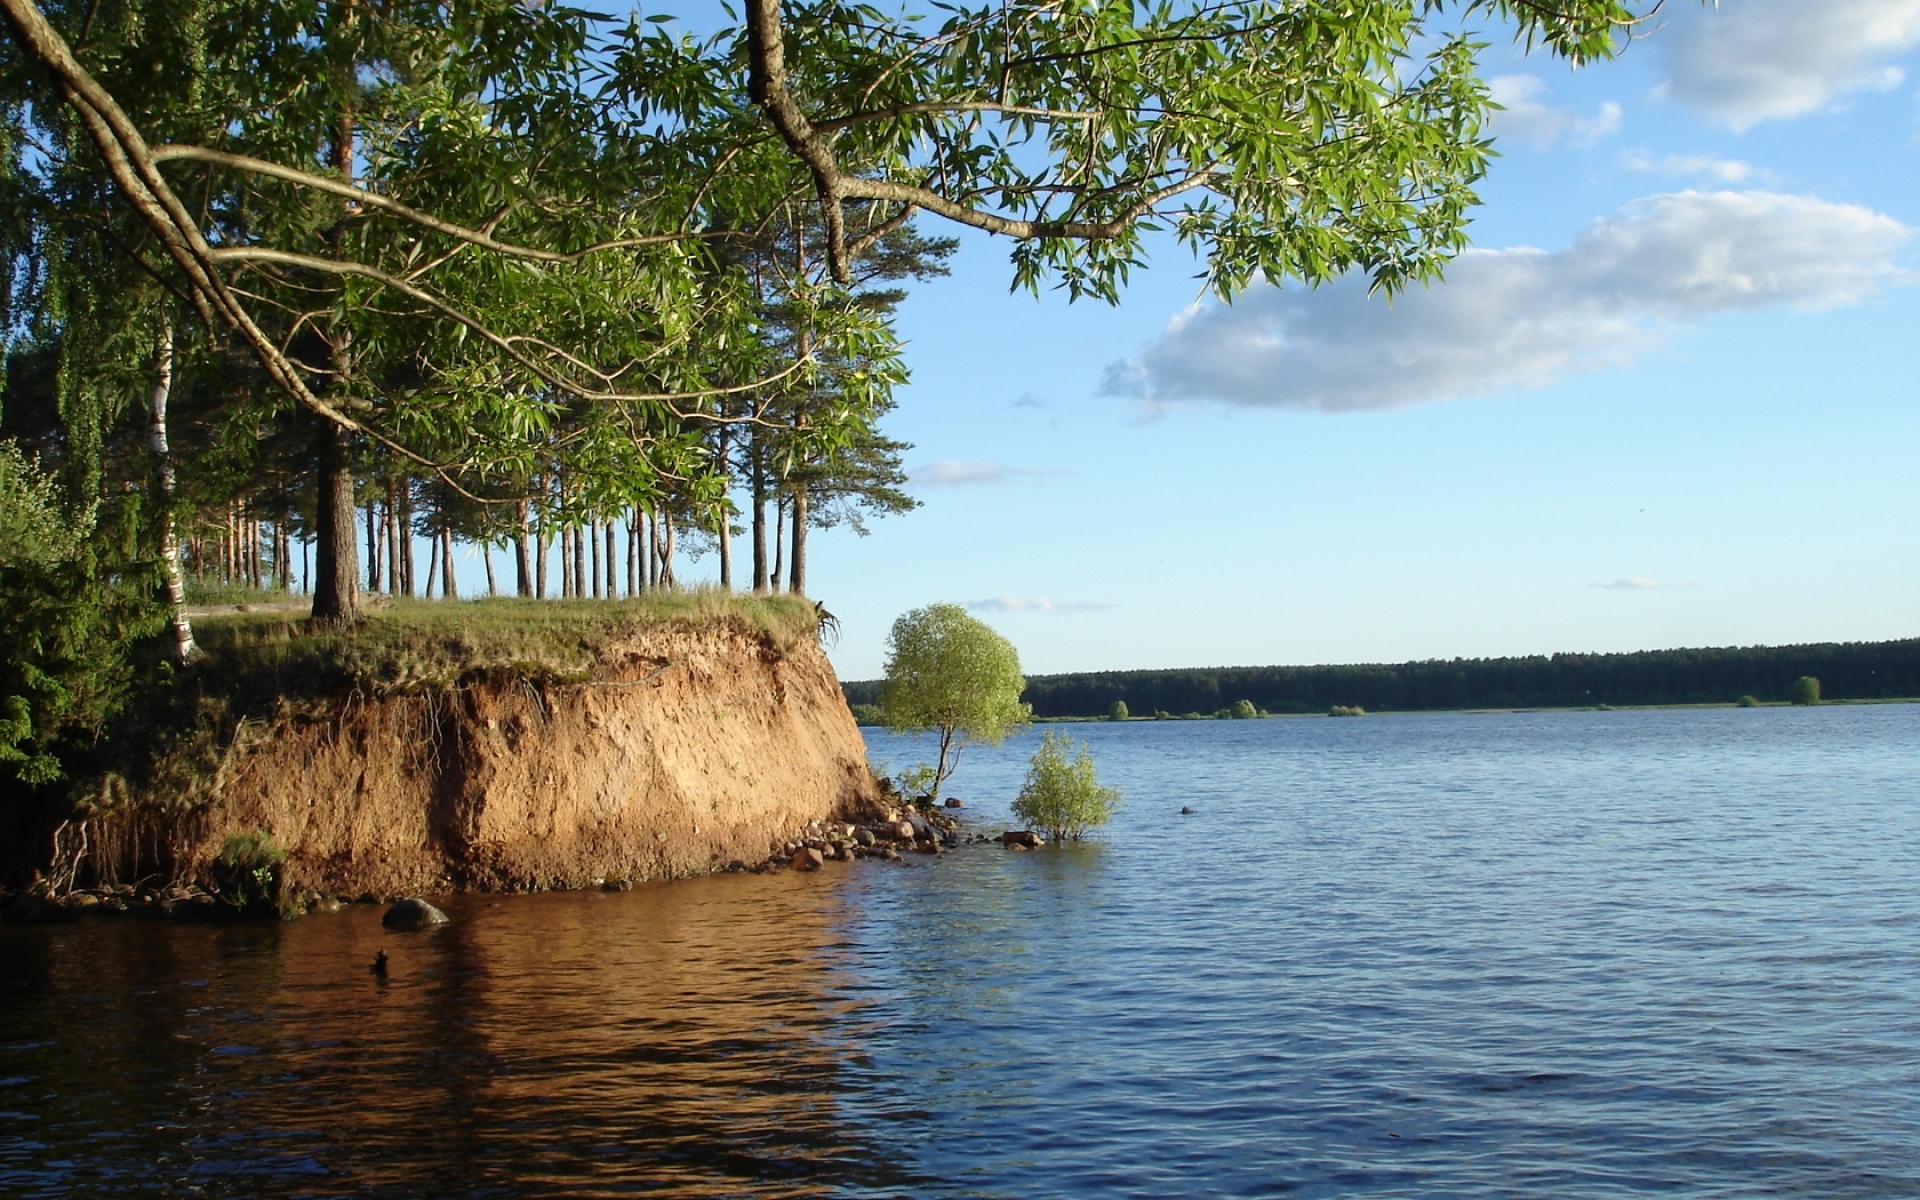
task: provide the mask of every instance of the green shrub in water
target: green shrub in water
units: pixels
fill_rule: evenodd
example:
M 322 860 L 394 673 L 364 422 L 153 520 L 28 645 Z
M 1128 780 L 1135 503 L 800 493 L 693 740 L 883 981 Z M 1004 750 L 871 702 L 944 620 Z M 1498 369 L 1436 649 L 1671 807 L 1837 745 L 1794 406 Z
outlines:
M 1012 813 L 1031 828 L 1044 829 L 1055 842 L 1070 838 L 1078 841 L 1087 829 L 1106 823 L 1122 799 L 1119 790 L 1101 786 L 1096 778 L 1094 762 L 1086 746 L 1065 736 L 1048 732 L 1032 759 L 1023 788 L 1012 806 Z

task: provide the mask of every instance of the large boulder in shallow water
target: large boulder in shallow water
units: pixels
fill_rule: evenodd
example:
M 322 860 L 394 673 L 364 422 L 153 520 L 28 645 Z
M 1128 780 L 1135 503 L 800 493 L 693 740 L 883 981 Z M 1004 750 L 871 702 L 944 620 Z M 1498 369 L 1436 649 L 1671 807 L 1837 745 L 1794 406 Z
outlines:
M 408 897 L 397 901 L 389 907 L 382 919 L 383 926 L 392 930 L 406 931 L 423 929 L 447 923 L 449 919 L 445 913 L 424 900 Z
M 1037 832 L 1024 831 L 1005 831 L 1001 836 L 1001 841 L 1004 846 L 1011 849 L 1037 849 L 1043 844 L 1043 840 Z
M 794 850 L 789 860 L 790 866 L 795 870 L 807 871 L 820 869 L 826 858 L 819 849 L 802 846 Z

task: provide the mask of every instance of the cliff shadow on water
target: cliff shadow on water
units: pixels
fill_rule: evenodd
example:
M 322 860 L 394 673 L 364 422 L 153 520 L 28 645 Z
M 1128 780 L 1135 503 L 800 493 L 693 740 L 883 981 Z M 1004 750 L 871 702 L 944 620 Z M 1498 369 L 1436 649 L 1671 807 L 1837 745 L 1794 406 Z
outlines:
M 597 880 L 677 878 L 763 857 L 812 821 L 867 813 L 878 799 L 860 737 L 818 638 L 814 606 L 802 599 L 686 594 L 634 602 L 498 601 L 395 605 L 348 632 L 314 632 L 290 614 L 244 613 L 198 624 L 205 658 L 180 672 L 162 671 L 103 746 L 98 767 L 62 793 L 5 804 L 8 869 L 21 883 L 38 870 L 49 889 L 208 878 L 229 839 L 266 837 L 285 854 L 278 871 L 285 891 L 345 895 L 578 887 Z

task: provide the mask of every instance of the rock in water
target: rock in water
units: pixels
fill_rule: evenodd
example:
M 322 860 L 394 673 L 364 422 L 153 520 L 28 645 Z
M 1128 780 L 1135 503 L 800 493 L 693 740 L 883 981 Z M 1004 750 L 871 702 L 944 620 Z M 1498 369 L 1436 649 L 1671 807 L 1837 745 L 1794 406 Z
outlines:
M 1031 831 L 1005 831 L 1001 836 L 1001 841 L 1004 846 L 1011 849 L 1037 849 L 1043 844 L 1043 840 L 1038 833 Z
M 949 797 L 944 802 L 945 807 L 951 809 L 957 809 L 965 807 L 964 801 L 956 797 Z
M 796 870 L 817 870 L 823 865 L 824 857 L 820 851 L 813 848 L 802 846 L 794 851 L 790 859 L 790 866 Z
M 449 919 L 445 913 L 421 899 L 409 897 L 397 901 L 389 907 L 382 919 L 383 927 L 395 930 L 419 930 L 447 923 Z

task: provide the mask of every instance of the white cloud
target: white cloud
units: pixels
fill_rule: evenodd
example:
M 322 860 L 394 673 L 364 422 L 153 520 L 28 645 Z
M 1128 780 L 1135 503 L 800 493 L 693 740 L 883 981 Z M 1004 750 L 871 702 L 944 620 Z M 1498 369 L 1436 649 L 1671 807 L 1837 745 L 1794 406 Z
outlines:
M 1527 74 L 1497 76 L 1488 81 L 1491 98 L 1504 107 L 1492 115 L 1491 128 L 1496 137 L 1513 138 L 1544 147 L 1566 136 L 1581 145 L 1589 145 L 1619 128 L 1623 116 L 1620 104 L 1607 100 L 1591 119 L 1540 102 L 1548 87 L 1540 77 Z
M 909 475 L 914 484 L 930 487 L 993 486 L 1025 479 L 1039 479 L 1063 476 L 1070 472 L 1054 468 L 1009 465 L 990 460 L 944 460 L 925 464 L 913 469 Z
M 1610 583 L 1592 585 L 1598 588 L 1612 590 L 1635 591 L 1646 591 L 1655 590 L 1663 586 L 1660 582 L 1651 578 L 1621 578 Z
M 976 611 L 1009 612 L 1074 613 L 1108 611 L 1116 606 L 1110 603 L 1087 601 L 1055 601 L 1044 598 L 1006 597 L 1005 596 L 967 602 L 966 607 Z
M 1675 176 L 1703 177 L 1722 184 L 1740 183 L 1756 177 L 1756 169 L 1744 161 L 1701 155 L 1669 154 L 1657 159 L 1642 151 L 1636 151 L 1625 155 L 1624 164 L 1629 170 Z
M 1670 24 L 1655 31 L 1650 41 L 1661 48 L 1668 74 L 1660 94 L 1696 108 L 1737 131 L 1767 120 L 1815 112 L 1846 93 L 1899 86 L 1905 72 L 1890 60 L 1920 44 L 1920 0 L 1722 0 L 1717 9 L 1691 6 L 1667 8 Z
M 1893 259 L 1910 231 L 1896 220 L 1865 208 L 1769 192 L 1683 192 L 1647 197 L 1591 224 L 1564 250 L 1515 249 L 1466 252 L 1450 266 L 1445 283 L 1410 290 L 1391 302 L 1368 294 L 1366 278 L 1353 274 L 1316 290 L 1256 286 L 1232 305 L 1189 308 L 1137 358 L 1110 366 L 1103 390 L 1156 405 L 1208 399 L 1243 405 L 1338 411 L 1385 409 L 1514 387 L 1541 387 L 1574 372 L 1630 363 L 1662 344 L 1675 330 L 1712 314 L 1783 307 L 1816 310 L 1860 302 L 1905 276 Z

